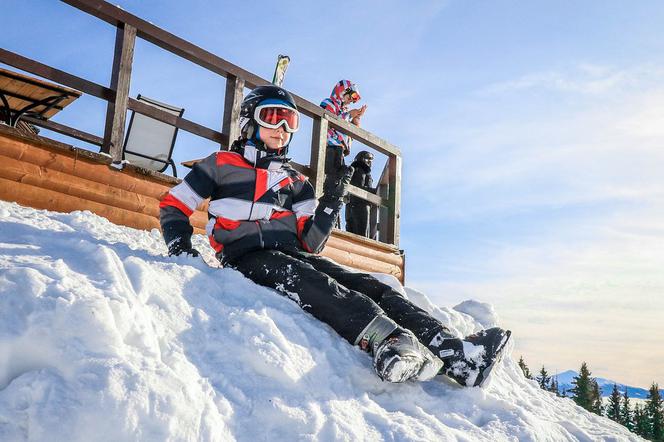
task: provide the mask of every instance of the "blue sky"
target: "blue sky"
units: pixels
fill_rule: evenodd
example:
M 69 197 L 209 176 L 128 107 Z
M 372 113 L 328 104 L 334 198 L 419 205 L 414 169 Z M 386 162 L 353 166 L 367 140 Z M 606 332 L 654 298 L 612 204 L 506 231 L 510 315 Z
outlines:
M 644 386 L 654 380 L 664 384 L 664 332 L 661 326 L 664 309 L 664 173 L 664 29 L 664 6 L 661 2 L 563 1 L 334 2 L 238 2 L 114 0 L 119 6 L 264 78 L 271 77 L 277 53 L 292 56 L 285 86 L 301 96 L 318 103 L 341 77 L 358 82 L 368 108 L 363 127 L 399 146 L 404 156 L 401 246 L 407 253 L 407 284 L 428 294 L 436 303 L 449 306 L 470 297 L 490 302 L 516 337 L 517 350 L 535 370 L 545 364 L 550 371 L 578 368 L 584 359 L 596 375 Z M 108 85 L 114 38 L 113 28 L 64 4 L 48 0 L 7 0 L 3 6 L 3 47 L 77 75 Z M 137 47 L 131 91 L 185 107 L 185 117 L 211 127 L 220 127 L 224 80 L 141 41 Z M 84 96 L 55 119 L 101 135 L 105 106 L 98 100 Z M 215 148 L 210 142 L 180 132 L 175 155 L 177 161 L 203 156 Z M 292 148 L 296 160 L 306 162 L 308 134 L 298 133 Z

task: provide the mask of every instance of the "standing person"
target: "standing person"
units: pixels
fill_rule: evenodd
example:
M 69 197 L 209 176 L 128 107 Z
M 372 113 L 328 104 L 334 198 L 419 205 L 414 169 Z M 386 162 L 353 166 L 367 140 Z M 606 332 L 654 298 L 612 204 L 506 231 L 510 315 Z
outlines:
M 346 206 L 345 216 L 346 222 L 346 231 L 366 237 L 370 237 L 371 228 L 370 217 L 372 204 L 365 200 L 350 194 L 348 203 Z M 367 151 L 360 151 L 356 156 L 351 166 L 354 170 L 350 183 L 355 186 L 372 193 L 376 193 L 372 181 L 371 170 L 374 155 Z
M 321 107 L 339 117 L 358 126 L 360 125 L 361 118 L 366 110 L 367 106 L 365 105 L 358 109 L 349 110 L 348 107 L 351 103 L 357 103 L 361 98 L 357 85 L 348 80 L 339 80 L 335 85 L 329 97 L 323 100 L 320 104 Z M 352 138 L 332 128 L 328 128 L 325 170 L 326 175 L 336 175 L 344 164 L 344 157 L 350 154 Z
M 256 283 L 277 290 L 297 302 L 303 309 L 330 326 L 351 344 L 371 353 L 375 370 L 381 379 L 391 382 L 431 379 L 441 370 L 463 385 L 480 385 L 511 334 L 496 327 L 462 339 L 454 337 L 445 326 L 390 287 L 367 274 L 352 272 L 316 254 L 322 250 L 336 220 L 352 174 L 352 168 L 343 168 L 340 181 L 327 181 L 322 197 L 316 202 L 313 186 L 289 165 L 286 155 L 292 135 L 299 128 L 299 114 L 293 98 L 285 89 L 270 85 L 255 88 L 243 100 L 240 113 L 241 137 L 233 145 L 233 151 L 220 151 L 195 164 L 191 172 L 160 202 L 160 223 L 170 255 L 198 255 L 191 243 L 192 228 L 188 218 L 205 198 L 210 198 L 207 231 L 210 243 L 222 263 L 240 272 Z

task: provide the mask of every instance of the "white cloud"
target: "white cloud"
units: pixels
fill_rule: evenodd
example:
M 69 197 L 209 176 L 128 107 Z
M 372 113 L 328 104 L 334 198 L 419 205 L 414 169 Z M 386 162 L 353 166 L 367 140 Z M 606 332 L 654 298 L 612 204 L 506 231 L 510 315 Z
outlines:
M 414 215 L 423 220 L 444 217 L 471 217 L 483 214 L 580 204 L 634 201 L 645 199 L 661 201 L 664 177 L 660 169 L 664 159 L 664 88 L 657 86 L 584 99 L 571 105 L 563 101 L 576 93 L 562 92 L 541 101 L 542 108 L 539 113 L 529 108 L 525 114 L 519 98 L 509 112 L 490 114 L 501 106 L 486 99 L 480 99 L 485 108 L 482 115 L 473 115 L 472 123 L 459 128 L 459 120 L 431 120 L 420 124 L 426 127 L 436 127 L 441 136 L 427 139 L 415 144 L 418 155 L 409 155 L 405 175 L 412 182 L 405 190 L 447 201 L 436 209 Z M 625 74 L 608 74 L 609 79 L 619 75 L 624 83 L 630 81 Z M 494 123 L 481 124 L 493 117 Z

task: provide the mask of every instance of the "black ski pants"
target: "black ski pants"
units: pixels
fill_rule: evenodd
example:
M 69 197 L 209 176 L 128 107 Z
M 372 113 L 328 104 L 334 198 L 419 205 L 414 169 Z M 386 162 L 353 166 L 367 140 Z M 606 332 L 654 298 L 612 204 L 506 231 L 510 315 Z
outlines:
M 345 209 L 346 231 L 360 235 L 368 238 L 370 234 L 370 228 L 369 224 L 370 220 L 370 213 L 371 205 L 364 203 L 356 203 L 352 202 L 347 204 Z
M 256 283 L 276 290 L 296 301 L 306 311 L 329 325 L 353 345 L 362 331 L 379 314 L 385 314 L 401 326 L 412 331 L 424 345 L 428 345 L 434 336 L 440 333 L 447 336 L 452 336 L 448 329 L 439 321 L 412 303 L 391 287 L 368 274 L 359 272 L 351 272 L 330 260 L 320 256 L 303 252 L 285 252 L 274 250 L 262 250 L 245 254 L 226 265 L 237 270 Z

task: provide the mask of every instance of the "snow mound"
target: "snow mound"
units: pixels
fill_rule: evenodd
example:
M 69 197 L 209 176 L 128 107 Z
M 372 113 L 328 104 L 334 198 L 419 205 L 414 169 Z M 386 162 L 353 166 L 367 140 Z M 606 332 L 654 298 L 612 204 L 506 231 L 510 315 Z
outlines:
M 0 440 L 133 441 L 238 440 L 242 441 L 283 440 L 427 440 L 499 441 L 504 440 L 638 440 L 621 426 L 576 407 L 569 399 L 560 399 L 539 389 L 535 382 L 526 380 L 510 356 L 504 359 L 487 388 L 461 388 L 443 378 L 424 383 L 388 384 L 374 376 L 369 356 L 344 342 L 333 330 L 299 309 L 295 303 L 271 290 L 256 285 L 231 269 L 212 268 L 197 258 L 168 258 L 158 230 L 147 232 L 120 227 L 90 213 L 56 214 L 0 201 Z M 490 306 L 472 301 L 451 309 L 434 306 L 422 293 L 399 287 L 408 297 L 450 325 L 461 336 L 497 321 Z M 205 249 L 204 238 L 194 238 L 196 247 Z M 397 281 L 383 275 L 383 280 L 398 286 Z M 213 263 L 210 252 L 204 258 Z

